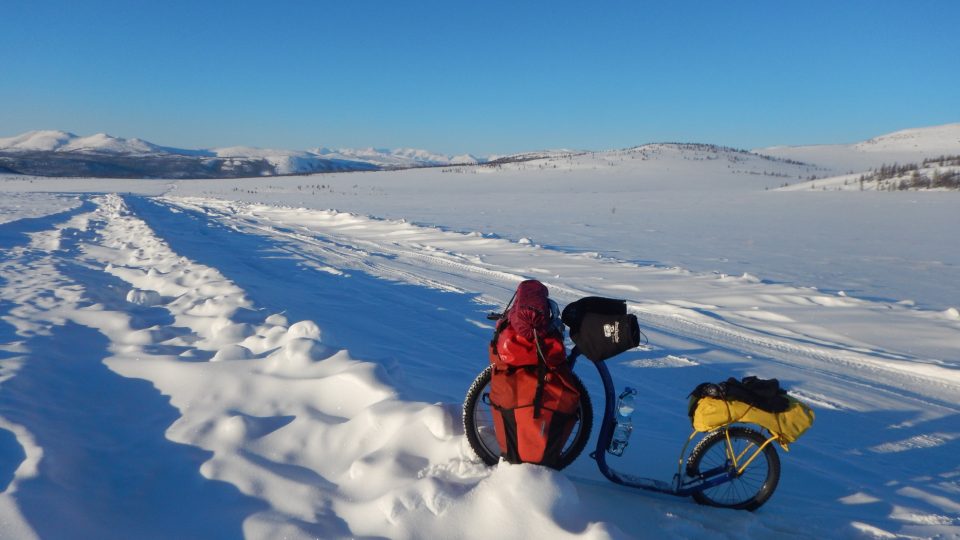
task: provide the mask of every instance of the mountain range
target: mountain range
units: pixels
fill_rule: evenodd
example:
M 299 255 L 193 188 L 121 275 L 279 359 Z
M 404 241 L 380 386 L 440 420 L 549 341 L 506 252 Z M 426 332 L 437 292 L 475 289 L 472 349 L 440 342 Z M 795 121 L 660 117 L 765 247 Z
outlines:
M 311 151 L 299 151 L 253 148 L 244 146 L 196 150 L 161 146 L 138 138 L 126 139 L 101 133 L 89 136 L 79 136 L 65 131 L 46 130 L 28 132 L 14 137 L 0 138 L 0 172 L 48 176 L 88 176 L 144 178 L 221 178 L 282 175 L 342 171 L 355 171 L 480 163 L 485 160 L 469 155 L 449 156 L 416 149 L 332 149 L 321 147 Z
M 0 172 L 41 176 L 68 176 L 131 178 L 233 178 L 345 171 L 359 171 L 526 161 L 586 152 L 561 151 L 532 152 L 503 156 L 478 157 L 470 154 L 450 156 L 413 148 L 387 149 L 333 149 L 321 147 L 308 151 L 257 148 L 241 146 L 209 149 L 186 149 L 162 146 L 137 138 L 126 139 L 101 133 L 89 136 L 79 136 L 65 131 L 45 130 L 0 139 Z M 750 153 L 814 165 L 835 174 L 863 171 L 886 164 L 916 162 L 943 155 L 960 155 L 960 123 L 902 130 L 852 144 L 797 146 L 779 146 L 754 149 Z

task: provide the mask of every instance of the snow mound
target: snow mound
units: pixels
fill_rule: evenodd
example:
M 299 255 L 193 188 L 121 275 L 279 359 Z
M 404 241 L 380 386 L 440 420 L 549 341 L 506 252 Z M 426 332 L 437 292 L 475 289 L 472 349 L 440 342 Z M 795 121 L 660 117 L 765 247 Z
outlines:
M 160 294 L 155 291 L 145 291 L 137 289 L 133 289 L 127 293 L 126 300 L 130 303 L 146 307 L 158 305 L 160 304 L 162 300 Z

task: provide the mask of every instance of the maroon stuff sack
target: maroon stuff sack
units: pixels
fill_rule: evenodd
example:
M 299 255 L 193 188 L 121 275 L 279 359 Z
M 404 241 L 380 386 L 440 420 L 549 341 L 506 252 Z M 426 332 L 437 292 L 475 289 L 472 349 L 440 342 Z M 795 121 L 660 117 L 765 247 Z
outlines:
M 518 335 L 528 340 L 533 340 L 535 334 L 542 337 L 546 335 L 550 327 L 551 319 L 551 313 L 548 296 L 548 291 L 545 285 L 536 280 L 525 280 L 519 284 L 511 306 L 506 314 L 510 325 Z

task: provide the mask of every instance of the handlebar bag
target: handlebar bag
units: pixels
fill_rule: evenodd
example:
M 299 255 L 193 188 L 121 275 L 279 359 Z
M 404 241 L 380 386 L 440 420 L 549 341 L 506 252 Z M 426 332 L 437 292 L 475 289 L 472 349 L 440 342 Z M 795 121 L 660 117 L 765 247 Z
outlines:
M 589 359 L 595 362 L 603 361 L 639 345 L 641 335 L 636 315 L 627 314 L 626 301 L 600 297 L 586 297 L 565 306 L 560 319 L 570 328 L 570 337 L 584 355 Z

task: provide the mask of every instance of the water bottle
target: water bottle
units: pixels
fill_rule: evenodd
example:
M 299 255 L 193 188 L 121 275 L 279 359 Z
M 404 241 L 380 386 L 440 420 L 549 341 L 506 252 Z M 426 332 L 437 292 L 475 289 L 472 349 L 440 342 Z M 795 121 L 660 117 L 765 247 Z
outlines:
M 609 453 L 616 456 L 621 456 L 628 444 L 629 438 L 632 432 L 632 416 L 635 406 L 635 396 L 637 392 L 635 389 L 628 387 L 619 395 L 616 411 L 616 423 L 612 439 L 608 448 Z

